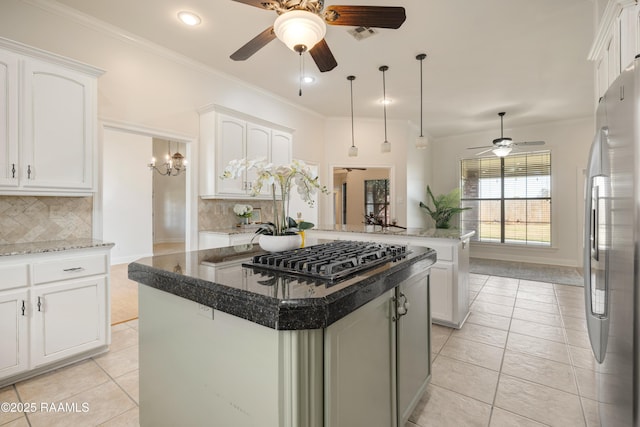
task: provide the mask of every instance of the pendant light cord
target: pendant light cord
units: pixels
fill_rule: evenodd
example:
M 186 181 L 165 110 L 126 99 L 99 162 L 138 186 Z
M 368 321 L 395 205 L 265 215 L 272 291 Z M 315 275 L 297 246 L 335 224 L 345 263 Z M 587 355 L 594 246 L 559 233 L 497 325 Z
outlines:
M 384 122 L 385 138 L 385 142 L 387 142 L 387 125 L 386 104 L 386 86 L 385 73 L 388 68 L 387 66 L 380 67 L 383 75 L 383 102 Z
M 354 119 L 353 98 L 353 81 L 355 78 L 355 76 L 347 76 L 348 80 L 350 80 L 351 98 L 351 117 L 352 143 L 352 147 L 356 146 L 355 145 L 354 140 Z
M 416 59 L 420 61 L 420 138 L 424 137 L 423 132 L 423 61 L 427 55 L 423 53 L 416 56 Z

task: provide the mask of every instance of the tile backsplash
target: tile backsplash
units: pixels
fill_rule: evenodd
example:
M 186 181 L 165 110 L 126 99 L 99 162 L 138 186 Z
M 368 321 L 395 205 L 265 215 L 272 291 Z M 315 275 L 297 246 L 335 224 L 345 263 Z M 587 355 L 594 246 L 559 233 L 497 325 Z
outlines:
M 273 220 L 273 202 L 269 200 L 259 200 L 255 199 L 237 200 L 207 199 L 199 199 L 198 208 L 198 215 L 199 231 L 223 230 L 235 227 L 240 222 L 240 218 L 235 215 L 233 208 L 235 204 L 246 204 L 251 205 L 254 209 L 258 208 L 261 209 L 261 218 L 262 222 L 268 222 Z
M 92 238 L 92 217 L 93 201 L 92 197 L 78 197 L 0 196 L 0 244 L 25 243 L 66 239 L 73 238 Z

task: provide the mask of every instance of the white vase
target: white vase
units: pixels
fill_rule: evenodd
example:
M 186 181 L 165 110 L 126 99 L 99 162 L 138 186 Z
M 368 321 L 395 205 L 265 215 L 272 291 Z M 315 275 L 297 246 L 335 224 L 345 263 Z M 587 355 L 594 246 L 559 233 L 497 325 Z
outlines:
M 265 235 L 261 235 L 259 240 L 259 244 L 262 249 L 269 252 L 276 252 L 290 250 L 300 248 L 302 243 L 302 237 L 298 234 L 293 235 L 285 235 L 281 236 Z

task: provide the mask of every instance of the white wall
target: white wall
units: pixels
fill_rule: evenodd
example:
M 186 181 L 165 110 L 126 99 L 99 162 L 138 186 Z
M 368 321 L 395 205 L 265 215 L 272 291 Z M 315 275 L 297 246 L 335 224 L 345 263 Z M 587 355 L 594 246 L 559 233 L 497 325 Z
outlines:
M 152 177 L 146 165 L 152 156 L 152 141 L 150 137 L 112 130 L 105 130 L 103 138 L 104 143 L 103 218 L 103 240 L 116 243 L 111 253 L 111 264 L 127 263 L 153 254 L 152 229 Z
M 186 198 L 186 174 L 182 173 L 177 176 L 165 176 L 153 171 L 153 243 L 168 243 L 185 242 L 185 232 L 186 212 L 185 208 Z M 153 138 L 153 155 L 156 159 L 156 166 L 161 170 L 167 154 L 167 141 Z M 177 151 L 186 156 L 186 144 L 171 141 L 171 155 Z
M 351 145 L 351 117 L 347 118 L 331 118 L 326 120 L 325 135 L 325 145 L 326 175 L 331 176 L 334 166 L 374 167 L 391 168 L 390 180 L 392 199 L 391 216 L 397 218 L 399 224 L 414 227 L 421 226 L 423 218 L 417 214 L 415 208 L 406 205 L 416 203 L 414 189 L 409 194 L 407 186 L 408 177 L 411 177 L 411 185 L 420 187 L 422 182 L 425 188 L 428 174 L 429 154 L 428 150 L 416 150 L 415 145 L 416 127 L 404 120 L 387 120 L 388 141 L 392 144 L 391 153 L 381 153 L 381 145 L 384 140 L 384 120 L 356 118 L 354 124 L 355 145 L 360 149 L 357 157 L 348 157 L 348 150 Z M 322 223 L 331 224 L 333 220 L 333 210 L 332 203 L 327 203 L 325 208 L 321 213 Z
M 590 118 L 586 118 L 512 129 L 506 128 L 504 133 L 515 141 L 538 140 L 546 140 L 546 145 L 538 148 L 551 150 L 552 172 L 552 248 L 530 248 L 523 246 L 472 243 L 471 252 L 472 257 L 572 266 L 581 266 L 583 207 L 583 188 L 582 171 L 585 166 L 593 135 L 594 121 Z M 447 192 L 459 186 L 460 174 L 459 163 L 462 158 L 473 158 L 475 153 L 481 150 L 467 150 L 467 148 L 489 144 L 498 136 L 495 131 L 440 138 L 432 144 L 433 162 L 433 182 L 431 186 L 435 194 Z

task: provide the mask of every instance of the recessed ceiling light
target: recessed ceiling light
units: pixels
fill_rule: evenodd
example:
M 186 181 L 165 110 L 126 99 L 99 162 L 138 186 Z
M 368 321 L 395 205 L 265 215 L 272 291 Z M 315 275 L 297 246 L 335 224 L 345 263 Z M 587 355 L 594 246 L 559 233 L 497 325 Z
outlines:
M 195 26 L 201 23 L 201 18 L 197 15 L 194 13 L 186 11 L 182 11 L 177 14 L 177 15 L 181 22 L 182 22 L 186 25 L 191 26 Z
M 385 104 L 388 105 L 392 103 L 393 101 L 392 99 L 388 98 L 384 99 L 380 99 L 378 102 L 381 104 Z
M 304 76 L 303 78 L 303 82 L 307 84 L 311 84 L 311 83 L 315 82 L 315 78 L 312 76 Z

